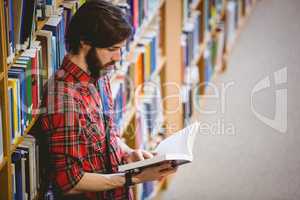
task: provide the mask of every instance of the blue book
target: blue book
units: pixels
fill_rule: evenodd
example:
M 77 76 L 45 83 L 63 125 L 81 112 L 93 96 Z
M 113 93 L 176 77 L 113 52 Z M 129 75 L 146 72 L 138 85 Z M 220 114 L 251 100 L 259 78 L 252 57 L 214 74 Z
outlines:
M 147 182 L 143 183 L 143 188 L 142 192 L 143 191 L 142 195 L 142 199 L 149 199 L 153 193 L 154 191 L 154 183 L 152 182 Z
M 11 138 L 11 142 L 12 144 L 15 138 L 15 132 L 13 124 L 14 114 L 12 111 L 13 111 L 12 105 L 13 99 L 14 101 L 13 96 L 13 89 L 12 87 L 8 87 L 8 103 L 10 118 L 9 123 Z
M 21 103 L 20 101 L 21 115 L 21 134 L 23 134 L 26 127 L 27 117 L 27 105 L 26 98 L 27 100 L 26 93 L 26 86 L 25 73 L 25 69 L 23 68 L 18 68 L 13 66 L 9 69 L 8 73 L 9 77 L 16 78 L 20 80 L 20 95 Z
M 58 70 L 59 63 L 58 65 L 57 54 L 56 44 L 57 38 L 54 36 L 52 36 L 52 60 L 53 66 L 52 64 L 52 69 L 53 75 L 56 71 L 57 68 Z
M 21 34 L 20 41 L 21 45 L 24 45 L 26 41 L 31 39 L 32 32 L 34 25 L 34 16 L 36 1 L 33 1 L 23 0 L 22 18 L 21 25 Z
M 15 52 L 15 48 L 14 33 L 14 17 L 13 4 L 13 0 L 8 0 L 9 16 L 9 39 L 11 47 L 10 47 L 12 52 L 10 53 L 14 53 Z
M 25 192 L 21 189 L 23 189 L 22 182 L 22 168 L 21 161 L 22 155 L 17 149 L 16 151 L 12 153 L 12 163 L 14 163 L 15 167 L 15 179 L 16 189 L 16 193 L 14 193 L 14 199 L 17 200 L 23 200 L 23 192 Z
M 64 40 L 61 35 L 59 30 L 61 25 L 60 24 L 62 20 L 62 17 L 60 16 L 53 16 L 52 18 L 51 16 L 43 28 L 43 30 L 47 30 L 52 32 L 52 33 L 55 38 L 56 39 L 52 38 L 53 42 L 55 41 L 54 45 L 52 45 L 53 50 L 52 52 L 56 54 L 53 54 L 54 57 L 55 55 L 55 61 L 53 58 L 55 64 L 54 71 L 56 71 L 60 65 L 61 61 L 61 57 L 60 55 L 64 53 L 62 52 L 60 52 L 63 47 L 61 47 L 62 44 L 60 43 L 65 43 L 60 40 L 65 41 Z M 54 51 L 55 48 L 55 52 Z
M 65 19 L 63 16 L 61 22 L 60 20 L 59 29 L 59 36 L 60 40 L 59 38 L 60 43 L 59 48 L 60 46 L 59 56 L 60 54 L 59 67 L 62 64 L 63 60 L 64 57 L 66 52 L 65 48 L 65 44 L 64 40 L 65 36 Z

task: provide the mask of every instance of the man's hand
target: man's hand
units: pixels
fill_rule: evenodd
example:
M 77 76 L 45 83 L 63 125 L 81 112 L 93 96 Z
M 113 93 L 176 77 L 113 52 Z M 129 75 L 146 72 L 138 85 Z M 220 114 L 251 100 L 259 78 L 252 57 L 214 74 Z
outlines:
M 143 160 L 151 158 L 155 155 L 154 154 L 147 151 L 140 149 L 136 149 L 138 150 L 134 150 L 130 152 L 126 158 L 126 161 L 129 163 Z
M 166 177 L 171 174 L 175 173 L 177 170 L 177 166 L 173 164 L 171 163 L 173 162 L 166 162 L 159 165 L 154 166 L 143 169 L 140 173 L 133 176 L 133 182 L 136 184 L 145 182 L 150 181 L 160 180 Z

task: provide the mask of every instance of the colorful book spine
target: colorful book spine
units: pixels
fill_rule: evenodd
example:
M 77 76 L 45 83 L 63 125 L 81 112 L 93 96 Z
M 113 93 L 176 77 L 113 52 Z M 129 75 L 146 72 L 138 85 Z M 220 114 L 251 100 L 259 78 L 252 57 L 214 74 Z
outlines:
M 201 27 L 200 18 L 200 12 L 194 11 L 192 14 L 191 18 L 189 18 L 186 22 L 183 28 L 183 32 L 181 40 L 182 51 L 183 59 L 183 66 L 188 67 L 194 64 L 196 64 L 194 60 L 196 59 L 200 49 L 200 37 L 201 39 L 200 30 L 200 25 Z

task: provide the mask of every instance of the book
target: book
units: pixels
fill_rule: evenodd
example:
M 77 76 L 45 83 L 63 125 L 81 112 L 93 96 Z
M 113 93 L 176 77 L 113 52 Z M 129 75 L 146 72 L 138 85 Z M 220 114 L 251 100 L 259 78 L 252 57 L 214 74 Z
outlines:
M 18 79 L 13 79 L 9 78 L 8 80 L 8 84 L 9 88 L 12 88 L 11 99 L 10 98 L 11 102 L 10 103 L 12 110 L 10 113 L 12 117 L 13 131 L 14 138 L 16 139 L 21 136 L 21 123 L 20 118 L 21 112 L 19 104 L 20 100 L 20 95 L 18 95 L 19 93 L 20 84 Z M 16 142 L 15 139 L 14 142 Z
M 28 195 L 30 200 L 32 200 L 36 197 L 38 189 L 39 181 L 38 179 L 37 181 L 38 175 L 38 170 L 37 172 L 38 167 L 37 165 L 39 164 L 37 159 L 36 158 L 37 154 L 36 149 L 36 142 L 34 138 L 31 136 L 28 135 L 24 136 L 24 141 L 19 145 L 18 149 L 21 149 L 28 153 L 27 157 L 26 167 L 26 171 L 25 173 L 29 175 L 25 177 L 30 177 L 26 179 L 26 191 Z
M 123 165 L 120 165 L 118 168 L 119 172 L 124 172 L 134 170 L 139 170 L 144 168 L 162 163 L 166 161 L 173 161 L 176 165 L 180 165 L 194 161 L 193 160 L 193 154 L 192 152 L 196 134 L 198 133 L 200 127 L 198 123 L 194 123 L 175 133 L 171 136 L 162 141 L 156 148 L 154 152 L 158 153 L 152 158 Z
M 16 190 L 15 191 L 14 195 L 14 199 L 19 200 L 23 200 L 23 193 L 26 191 L 23 191 L 24 188 L 22 184 L 23 182 L 22 177 L 23 179 L 22 172 L 22 152 L 18 151 L 13 152 L 12 155 L 12 163 L 14 163 L 15 167 L 15 179 L 14 181 Z

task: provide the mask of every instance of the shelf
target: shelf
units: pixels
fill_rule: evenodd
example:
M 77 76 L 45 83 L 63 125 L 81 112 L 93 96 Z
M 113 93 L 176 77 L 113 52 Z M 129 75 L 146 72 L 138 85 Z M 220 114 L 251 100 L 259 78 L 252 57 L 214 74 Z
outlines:
M 7 65 L 7 72 L 11 67 L 21 55 L 21 52 L 18 52 L 16 56 L 14 58 L 12 63 Z
M 193 10 L 197 10 L 198 7 L 202 0 L 196 0 L 196 2 L 192 3 L 190 6 L 191 9 Z
M 166 57 L 162 57 L 159 59 L 159 63 L 157 67 L 153 73 L 151 74 L 150 79 L 151 80 L 152 80 L 160 74 L 166 63 Z
M 160 192 L 161 192 L 166 188 L 167 182 L 167 178 L 164 178 L 164 179 L 160 181 L 155 183 L 154 191 L 152 193 L 150 197 L 150 199 L 161 199 L 159 198 Z
M 0 159 L 0 171 L 4 168 L 7 163 L 7 157 L 3 157 L 1 161 Z
M 42 29 L 49 19 L 47 16 L 44 20 L 40 21 L 37 22 L 37 31 Z
M 226 47 L 225 54 L 224 52 L 223 59 L 226 63 L 227 62 L 230 54 L 231 53 L 235 43 L 236 43 L 241 34 L 241 32 L 243 28 L 248 20 L 256 4 L 256 2 L 255 0 L 253 4 L 250 8 L 246 9 L 248 10 L 246 15 L 242 17 L 242 18 L 239 22 L 238 27 L 235 33 L 235 36 L 232 43 Z
M 197 64 L 204 53 L 204 51 L 206 47 L 206 43 L 202 43 L 200 46 L 198 53 L 195 57 L 192 62 L 192 65 L 197 65 Z
M 0 75 L 0 80 L 2 80 L 3 79 L 5 74 L 3 73 L 5 72 L 1 72 Z
M 19 137 L 15 139 L 15 143 L 11 144 L 11 152 L 14 152 L 19 145 L 24 141 L 24 137 L 23 136 L 19 136 Z
M 126 112 L 124 116 L 124 121 L 120 124 L 124 124 L 123 125 L 120 129 L 120 136 L 122 137 L 124 134 L 126 130 L 130 124 L 130 123 L 135 115 L 136 109 L 132 106 L 129 107 L 133 107 L 129 110 L 127 111 Z
M 26 136 L 35 123 L 37 119 L 38 118 L 34 118 L 31 123 L 27 126 L 26 130 L 25 130 L 23 135 L 18 137 L 18 138 L 15 139 L 16 142 L 12 144 L 11 145 L 11 152 L 15 151 L 19 144 L 20 145 L 24 140 L 24 136 Z
M 37 31 L 42 29 L 45 24 L 46 24 L 49 19 L 49 17 L 44 18 L 46 19 L 37 22 Z M 56 8 L 58 8 L 63 4 L 64 0 L 56 0 Z

